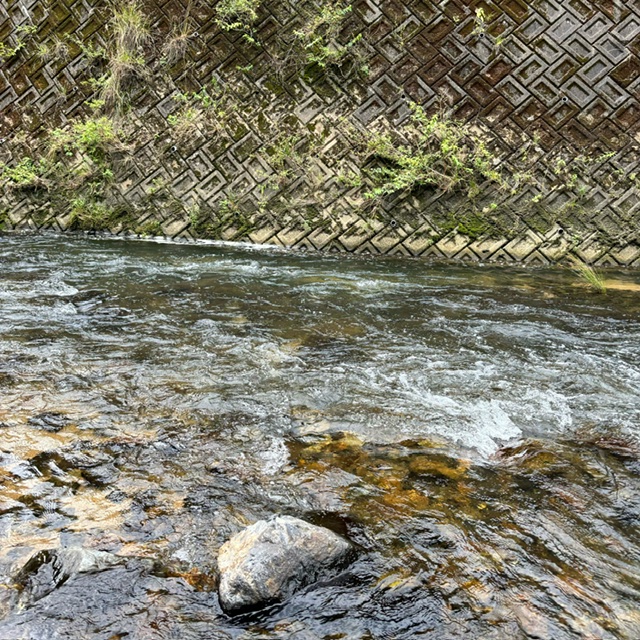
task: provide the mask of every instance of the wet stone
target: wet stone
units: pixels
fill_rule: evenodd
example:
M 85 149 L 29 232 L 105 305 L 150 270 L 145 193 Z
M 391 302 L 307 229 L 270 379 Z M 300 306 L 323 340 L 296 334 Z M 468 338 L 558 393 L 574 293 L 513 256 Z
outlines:
M 58 455 L 57 464 L 63 469 L 68 471 L 74 469 L 87 469 L 103 465 L 111 461 L 111 456 L 100 452 L 95 452 L 61 451 Z
M 445 456 L 440 456 L 433 455 L 429 456 L 415 456 L 409 464 L 409 471 L 413 474 L 420 476 L 429 476 L 437 479 L 452 480 L 458 480 L 462 478 L 467 471 L 468 466 L 461 461 Z
M 114 503 L 120 503 L 126 500 L 128 496 L 125 492 L 118 490 L 113 490 L 106 496 L 108 500 Z
M 119 475 L 119 472 L 113 464 L 99 465 L 101 466 L 90 467 L 82 470 L 81 474 L 84 479 L 95 486 L 102 487 L 113 484 L 117 479 Z
M 29 602 L 37 601 L 47 595 L 74 576 L 83 573 L 95 573 L 125 562 L 127 560 L 110 553 L 77 547 L 43 550 L 33 555 L 26 563 L 16 576 L 14 581 L 22 588 L 22 600 Z
M 21 460 L 10 455 L 4 455 L 0 454 L 0 468 L 2 469 L 15 479 L 25 480 L 41 476 L 41 474 L 37 468 L 31 465 L 29 461 Z
M 54 480 L 60 483 L 68 483 L 73 484 L 77 483 L 77 475 L 73 473 L 78 469 L 81 475 L 87 482 L 96 486 L 105 486 L 112 483 L 117 479 L 119 472 L 111 462 L 111 457 L 99 452 L 81 452 L 59 450 L 45 451 L 31 458 L 29 462 L 41 476 Z
M 205 470 L 210 473 L 217 474 L 221 474 L 227 472 L 229 469 L 228 465 L 224 462 L 219 461 L 215 460 L 210 462 L 205 463 Z
M 277 516 L 267 521 L 259 521 L 234 536 L 221 547 L 218 557 L 218 564 L 220 575 L 219 596 L 221 605 L 226 612 L 234 613 L 257 608 L 286 598 L 298 590 L 337 569 L 347 560 L 352 548 L 350 543 L 329 530 L 290 516 Z
M 93 304 L 101 304 L 108 296 L 104 291 L 91 289 L 89 290 L 81 291 L 73 295 L 66 298 L 66 301 L 78 306 L 85 305 L 88 303 Z
M 63 429 L 67 425 L 71 422 L 64 414 L 57 412 L 44 412 L 28 418 L 28 424 L 33 427 L 39 428 L 49 432 L 56 433 Z
M 0 515 L 7 513 L 11 511 L 15 511 L 24 508 L 24 505 L 20 502 L 16 500 L 6 497 L 0 497 Z

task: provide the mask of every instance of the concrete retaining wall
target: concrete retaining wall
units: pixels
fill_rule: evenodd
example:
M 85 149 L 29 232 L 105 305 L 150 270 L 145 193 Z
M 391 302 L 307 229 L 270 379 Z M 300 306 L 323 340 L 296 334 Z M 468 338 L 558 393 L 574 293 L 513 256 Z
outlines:
M 589 263 L 640 266 L 640 4 L 639 0 L 430 1 L 358 0 L 352 4 L 266 0 L 257 6 L 257 15 L 234 15 L 224 22 L 224 3 L 178 0 L 143 2 L 149 37 L 117 47 L 112 6 L 95 0 L 5 1 L 0 7 L 0 161 L 4 163 L 0 213 L 5 228 L 107 228 L 115 232 L 243 240 L 319 250 L 418 255 L 489 261 L 548 263 L 573 253 Z M 465 175 L 452 180 L 451 158 L 438 145 L 420 149 L 424 122 L 436 115 L 450 135 L 457 128 Z M 434 149 L 441 154 L 428 174 L 418 172 L 403 186 L 411 158 L 422 161 Z M 92 148 L 86 124 L 106 118 L 110 128 Z M 71 132 L 66 144 L 52 144 L 52 130 Z M 121 70 L 122 47 L 135 58 Z M 109 94 L 110 81 L 120 72 L 116 95 Z M 477 169 L 479 144 L 484 168 Z

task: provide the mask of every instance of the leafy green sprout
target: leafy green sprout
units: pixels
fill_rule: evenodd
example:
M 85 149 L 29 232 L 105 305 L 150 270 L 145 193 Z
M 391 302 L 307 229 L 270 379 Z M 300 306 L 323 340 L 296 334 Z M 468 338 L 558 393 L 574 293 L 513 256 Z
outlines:
M 486 30 L 486 26 L 488 18 L 487 14 L 483 8 L 479 6 L 476 10 L 475 14 L 474 29 L 472 33 L 475 35 L 485 34 Z
M 223 0 L 216 6 L 216 23 L 221 30 L 226 31 L 240 30 L 244 32 L 243 37 L 249 44 L 255 44 L 255 37 L 252 30 L 252 26 L 258 18 L 258 9 L 262 0 Z
M 16 28 L 16 41 L 14 46 L 0 41 L 0 61 L 8 60 L 25 48 L 28 40 L 31 36 L 37 32 L 37 27 L 33 25 L 21 25 Z
M 181 105 L 178 111 L 174 114 L 167 115 L 167 120 L 177 140 L 182 142 L 188 139 L 195 129 L 208 129 L 221 130 L 227 111 L 227 95 L 224 88 L 214 77 L 208 85 L 204 86 L 197 92 L 178 92 L 173 98 Z
M 112 120 L 105 116 L 97 118 L 90 118 L 84 121 L 75 122 L 70 128 L 52 130 L 49 146 L 49 154 L 54 155 L 61 152 L 68 156 L 72 156 L 77 152 L 87 154 L 93 161 L 101 161 L 110 150 L 119 147 L 120 141 Z
M 44 159 L 35 160 L 30 157 L 24 157 L 15 166 L 11 167 L 6 165 L 2 166 L 0 175 L 13 187 L 22 188 L 30 188 L 47 187 L 49 182 L 45 177 L 50 169 L 49 163 Z

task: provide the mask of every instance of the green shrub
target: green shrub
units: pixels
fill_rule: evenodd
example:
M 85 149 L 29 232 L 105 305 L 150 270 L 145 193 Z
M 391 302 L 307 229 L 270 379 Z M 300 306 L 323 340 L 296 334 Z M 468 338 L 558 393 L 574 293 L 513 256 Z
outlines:
M 69 208 L 70 219 L 69 220 L 69 225 L 71 229 L 92 231 L 97 230 L 112 230 L 119 222 L 123 216 L 107 204 L 88 195 L 78 195 L 72 199 Z
M 73 156 L 78 153 L 85 154 L 94 162 L 102 162 L 109 151 L 119 148 L 121 144 L 112 120 L 105 116 L 91 118 L 73 123 L 70 127 L 56 129 L 51 132 L 49 140 L 49 155 L 51 156 L 61 152 L 68 156 Z
M 440 114 L 428 116 L 421 106 L 413 104 L 412 116 L 408 124 L 397 131 L 385 131 L 365 135 L 365 160 L 377 162 L 377 166 L 367 171 L 375 184 L 366 196 L 373 198 L 403 191 L 410 191 L 421 185 L 433 186 L 444 191 L 463 189 L 472 197 L 477 194 L 477 182 L 489 180 L 504 186 L 505 181 L 496 167 L 498 161 L 488 149 L 481 135 L 473 131 L 469 125 Z
M 35 160 L 30 157 L 24 157 L 13 167 L 6 165 L 2 167 L 1 175 L 6 181 L 11 186 L 25 189 L 29 188 L 48 187 L 49 181 L 44 176 L 50 171 L 51 166 L 45 159 Z
M 245 31 L 245 38 L 251 42 L 255 41 L 253 35 L 251 35 L 251 27 L 258 17 L 257 10 L 261 4 L 260 0 L 223 0 L 216 6 L 216 24 L 224 31 L 238 30 Z

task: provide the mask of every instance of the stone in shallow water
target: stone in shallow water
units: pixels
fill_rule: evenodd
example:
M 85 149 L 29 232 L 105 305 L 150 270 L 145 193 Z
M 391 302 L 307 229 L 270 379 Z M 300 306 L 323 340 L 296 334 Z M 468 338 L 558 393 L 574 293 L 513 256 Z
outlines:
M 63 429 L 71 421 L 65 415 L 59 412 L 44 412 L 28 418 L 28 423 L 29 425 L 49 432 L 56 433 Z
M 83 573 L 95 573 L 123 563 L 128 559 L 106 552 L 78 547 L 67 548 L 42 550 L 33 555 L 15 577 L 15 583 L 21 587 L 23 601 L 34 602 L 45 596 L 74 576 Z
M 338 567 L 347 557 L 352 548 L 348 542 L 331 531 L 290 516 L 278 516 L 266 521 L 259 521 L 234 536 L 221 547 L 218 557 L 220 576 L 219 594 L 221 605 L 226 612 L 236 612 L 257 607 L 286 598 L 297 589 L 310 584 L 322 574 Z

